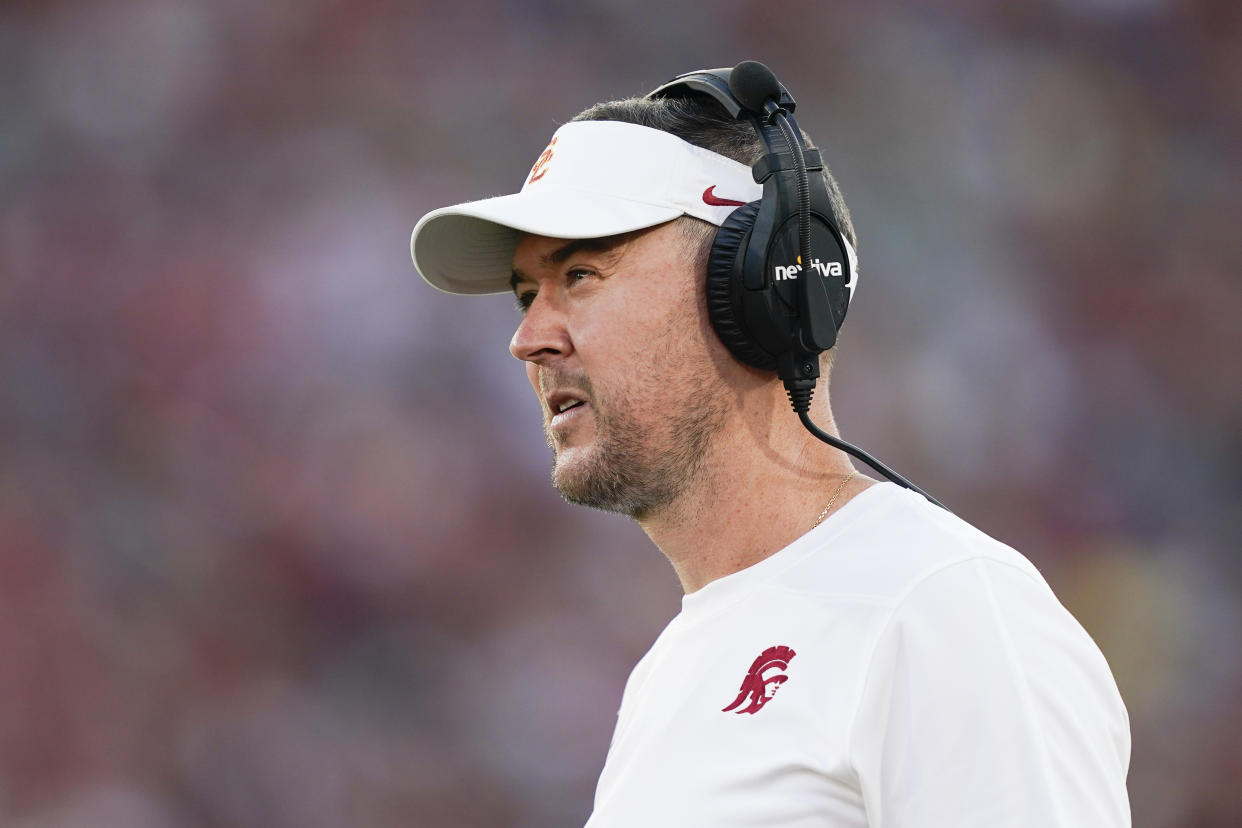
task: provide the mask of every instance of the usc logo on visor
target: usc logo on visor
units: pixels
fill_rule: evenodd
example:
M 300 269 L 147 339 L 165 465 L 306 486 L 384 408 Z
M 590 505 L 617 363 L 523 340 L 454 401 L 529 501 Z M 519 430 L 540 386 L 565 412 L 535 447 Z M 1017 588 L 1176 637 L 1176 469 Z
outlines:
M 547 170 L 547 166 L 553 156 L 554 152 L 553 148 L 557 141 L 557 137 L 554 136 L 546 149 L 541 154 L 532 167 L 527 183 L 528 184 L 535 182 L 544 176 Z

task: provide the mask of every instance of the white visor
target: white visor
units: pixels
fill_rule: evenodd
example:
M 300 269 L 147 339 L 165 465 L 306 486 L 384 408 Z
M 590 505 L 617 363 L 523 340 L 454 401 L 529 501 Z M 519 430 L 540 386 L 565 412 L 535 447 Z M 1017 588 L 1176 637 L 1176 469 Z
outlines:
M 519 193 L 469 202 L 432 211 L 418 221 L 410 241 L 415 266 L 426 281 L 442 291 L 459 294 L 507 293 L 518 232 L 565 239 L 600 238 L 655 226 L 687 214 L 718 226 L 740 205 L 761 199 L 762 187 L 754 181 L 750 167 L 684 141 L 668 132 L 632 124 L 612 121 L 582 121 L 562 125 L 538 159 Z

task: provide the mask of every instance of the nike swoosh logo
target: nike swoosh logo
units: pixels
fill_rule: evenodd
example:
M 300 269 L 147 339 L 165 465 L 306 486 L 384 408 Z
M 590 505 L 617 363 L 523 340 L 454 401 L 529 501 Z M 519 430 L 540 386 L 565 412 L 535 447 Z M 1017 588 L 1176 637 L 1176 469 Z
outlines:
M 715 185 L 712 185 L 705 190 L 702 195 L 703 200 L 706 204 L 714 206 L 744 206 L 746 202 L 720 198 L 714 195 Z

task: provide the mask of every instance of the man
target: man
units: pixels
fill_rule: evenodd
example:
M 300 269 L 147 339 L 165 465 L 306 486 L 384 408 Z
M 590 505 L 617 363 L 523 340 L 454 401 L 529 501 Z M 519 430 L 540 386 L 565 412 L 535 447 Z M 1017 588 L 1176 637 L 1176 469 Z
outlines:
M 858 475 L 842 452 L 819 441 L 798 421 L 776 374 L 748 364 L 721 341 L 705 281 L 716 257 L 717 231 L 742 204 L 771 198 L 749 168 L 766 154 L 755 125 L 727 112 L 711 95 L 680 94 L 597 104 L 560 129 L 535 163 L 520 193 L 433 211 L 415 227 L 411 251 L 422 276 L 441 290 L 470 295 L 513 289 L 523 316 L 510 344 L 542 405 L 555 486 L 568 501 L 632 516 L 670 560 L 686 592 L 682 609 L 635 668 L 626 686 L 613 739 L 598 787 L 590 826 L 1128 826 L 1125 777 L 1129 759 L 1128 717 L 1103 656 L 1025 558 L 909 490 Z M 848 292 L 856 282 L 855 230 L 827 169 L 820 172 L 848 261 Z M 811 418 L 836 434 L 826 391 L 812 403 Z M 835 349 L 819 359 L 827 375 Z

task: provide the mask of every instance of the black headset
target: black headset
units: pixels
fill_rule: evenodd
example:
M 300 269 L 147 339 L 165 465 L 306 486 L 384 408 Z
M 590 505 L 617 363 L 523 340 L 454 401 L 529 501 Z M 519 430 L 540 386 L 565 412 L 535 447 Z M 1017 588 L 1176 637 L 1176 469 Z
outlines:
M 736 208 L 719 227 L 709 255 L 706 280 L 707 307 L 714 330 L 732 354 L 746 365 L 777 372 L 803 425 L 818 438 L 864 461 L 893 482 L 918 492 L 937 505 L 942 504 L 862 450 L 823 431 L 809 417 L 810 403 L 819 374 L 818 355 L 834 346 L 848 307 L 854 274 L 844 238 L 833 217 L 825 176 L 818 174 L 824 168 L 819 151 L 808 147 L 792 114 L 797 102 L 766 65 L 755 61 L 745 61 L 730 69 L 701 70 L 680 75 L 647 94 L 648 99 L 675 98 L 705 93 L 721 105 L 732 118 L 752 121 L 765 152 L 752 168 L 754 180 L 763 186 L 762 199 Z
M 819 152 L 808 148 L 792 115 L 797 102 L 764 64 L 748 60 L 732 68 L 685 73 L 649 93 L 648 98 L 667 98 L 702 92 L 713 98 L 734 118 L 751 120 L 763 145 L 764 155 L 753 167 L 754 180 L 763 185 L 763 197 L 732 212 L 717 232 L 707 266 L 707 301 L 711 322 L 724 344 L 741 362 L 761 369 L 776 370 L 784 381 L 813 382 L 819 376 L 817 355 L 833 346 L 848 307 L 850 264 L 842 235 L 835 223 L 824 177 L 808 173 L 823 170 Z

